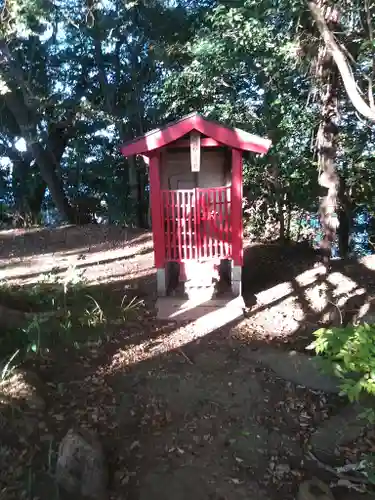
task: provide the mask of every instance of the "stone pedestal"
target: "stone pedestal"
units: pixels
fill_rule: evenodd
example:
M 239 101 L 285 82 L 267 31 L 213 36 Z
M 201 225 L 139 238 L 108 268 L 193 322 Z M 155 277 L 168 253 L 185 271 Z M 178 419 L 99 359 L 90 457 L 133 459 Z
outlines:
M 232 265 L 231 280 L 231 284 L 232 292 L 235 297 L 243 295 L 242 294 L 242 266 Z
M 157 295 L 161 297 L 167 296 L 166 295 L 166 289 L 167 291 L 166 282 L 166 273 L 165 268 L 158 268 L 156 272 L 157 282 Z

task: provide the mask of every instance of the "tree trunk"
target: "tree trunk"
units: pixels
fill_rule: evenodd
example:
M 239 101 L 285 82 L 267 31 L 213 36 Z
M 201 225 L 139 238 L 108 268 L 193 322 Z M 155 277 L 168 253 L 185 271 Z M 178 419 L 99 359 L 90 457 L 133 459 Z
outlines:
M 337 222 L 334 217 L 336 212 L 339 182 L 335 166 L 335 161 L 337 148 L 338 128 L 337 124 L 338 118 L 338 91 L 339 85 L 337 68 L 331 55 L 325 46 L 321 46 L 319 51 L 316 69 L 320 84 L 321 120 L 317 137 L 317 148 L 319 171 L 319 184 L 327 190 L 326 194 L 322 199 L 320 205 L 320 219 L 323 231 L 323 238 L 321 242 L 321 249 L 323 257 L 323 261 L 327 271 L 329 267 L 333 243 L 335 239 L 336 233 Z M 332 14 L 332 10 L 327 10 L 326 5 L 322 3 L 322 9 L 330 16 L 328 20 L 333 25 L 335 17 Z
M 282 198 L 280 197 L 279 201 L 276 202 L 277 206 L 276 208 L 277 216 L 279 223 L 279 239 L 281 243 L 285 243 L 285 226 L 284 211 L 284 207 Z
M 46 182 L 41 178 L 39 183 L 30 196 L 28 203 L 30 212 L 30 217 L 33 224 L 37 224 L 40 217 L 43 202 L 45 197 L 47 186 Z
M 325 47 L 333 59 L 342 78 L 343 83 L 348 96 L 356 110 L 363 116 L 371 121 L 375 122 L 375 110 L 372 105 L 373 99 L 372 94 L 369 100 L 370 105 L 365 102 L 360 93 L 352 72 L 344 54 L 336 42 L 332 32 L 335 31 L 330 24 L 338 22 L 338 17 L 337 10 L 332 7 L 330 13 L 331 19 L 327 19 L 324 14 L 325 6 L 322 1 L 316 3 L 309 1 L 308 6 L 316 23 L 325 45 Z M 373 91 L 369 88 L 369 93 Z
M 37 122 L 32 110 L 27 107 L 25 103 L 23 103 L 22 96 L 15 90 L 5 94 L 5 101 L 7 106 L 13 115 L 20 130 L 22 136 L 25 140 L 33 157 L 38 165 L 42 177 L 48 187 L 55 205 L 61 214 L 71 223 L 75 223 L 77 218 L 75 210 L 71 206 L 64 192 L 62 181 L 56 173 L 57 160 L 51 148 L 48 139 L 44 147 L 39 141 L 36 122 Z
M 287 206 L 287 216 L 286 231 L 285 236 L 287 241 L 290 242 L 291 236 L 290 232 L 291 230 L 292 209 L 292 208 L 290 203 L 287 198 L 286 208 Z
M 353 206 L 347 194 L 346 190 L 346 186 L 345 179 L 341 178 L 340 180 L 339 197 L 339 201 L 338 218 L 339 222 L 338 235 L 339 250 L 341 258 L 347 258 L 350 250 L 350 237 L 352 222 L 352 218 Z

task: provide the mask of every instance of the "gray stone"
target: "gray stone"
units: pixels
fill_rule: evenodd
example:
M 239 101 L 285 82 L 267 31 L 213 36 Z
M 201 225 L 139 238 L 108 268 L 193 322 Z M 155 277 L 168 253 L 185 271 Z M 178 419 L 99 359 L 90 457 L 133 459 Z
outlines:
M 323 461 L 329 461 L 333 455 L 337 447 L 348 444 L 358 438 L 364 431 L 368 422 L 360 418 L 360 414 L 364 411 L 364 407 L 359 404 L 350 404 L 344 408 L 341 412 L 325 421 L 312 435 L 310 442 L 313 452 L 317 457 Z
M 276 475 L 280 476 L 281 477 L 290 473 L 291 470 L 289 464 L 278 464 L 276 467 L 275 471 Z
M 59 449 L 56 467 L 56 479 L 58 484 L 71 495 L 80 495 L 84 498 L 89 498 L 93 500 L 105 500 L 108 498 L 107 491 L 108 473 L 101 444 L 95 434 L 85 429 L 74 430 L 70 429 L 60 444 Z
M 297 496 L 297 500 L 334 500 L 334 497 L 328 485 L 316 478 L 312 478 L 312 479 L 304 481 L 300 484 Z
M 157 292 L 158 296 L 163 297 L 166 295 L 166 272 L 164 268 L 158 268 L 157 271 Z
M 329 393 L 340 393 L 338 378 L 322 373 L 319 363 L 319 359 L 315 356 L 309 356 L 295 351 L 287 352 L 269 348 L 265 348 L 257 351 L 253 351 L 252 357 L 274 371 L 280 377 L 284 379 L 315 390 L 320 390 Z

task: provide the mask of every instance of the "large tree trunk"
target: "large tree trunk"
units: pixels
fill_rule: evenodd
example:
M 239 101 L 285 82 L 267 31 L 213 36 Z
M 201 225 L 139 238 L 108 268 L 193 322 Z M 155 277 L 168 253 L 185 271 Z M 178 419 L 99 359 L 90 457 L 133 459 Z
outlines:
M 21 135 L 24 139 L 40 170 L 41 175 L 49 190 L 56 207 L 65 219 L 72 223 L 76 222 L 77 216 L 76 211 L 70 204 L 63 188 L 63 184 L 61 178 L 57 175 L 58 160 L 50 146 L 47 135 L 45 138 L 38 130 L 41 118 L 38 113 L 37 103 L 34 96 L 31 96 L 28 88 L 25 84 L 26 78 L 21 67 L 18 65 L 17 60 L 13 57 L 5 40 L 0 38 L 0 74 L 10 89 L 4 95 L 4 100 L 7 107 L 13 116 L 19 128 Z
M 48 188 L 55 206 L 63 217 L 69 222 L 73 224 L 78 222 L 82 224 L 89 222 L 91 219 L 79 213 L 70 203 L 64 191 L 63 182 L 59 176 L 57 170 L 63 153 L 67 144 L 69 136 L 66 132 L 61 124 L 55 125 L 51 136 L 47 138 L 44 146 L 39 140 L 35 118 L 30 110 L 23 105 L 19 95 L 15 92 L 8 92 L 5 96 L 6 104 L 17 122 L 22 136 L 25 140 L 31 153 L 37 164 L 42 178 Z
M 319 184 L 327 190 L 326 195 L 322 198 L 320 206 L 320 218 L 323 231 L 323 238 L 321 242 L 321 249 L 323 256 L 323 261 L 328 271 L 329 267 L 333 244 L 336 234 L 337 221 L 335 217 L 337 206 L 337 200 L 339 185 L 339 180 L 335 166 L 335 161 L 337 148 L 338 128 L 337 124 L 338 118 L 338 90 L 339 86 L 338 77 L 338 72 L 332 56 L 325 46 L 320 46 L 316 67 L 317 75 L 320 85 L 321 119 L 317 137 L 317 148 L 319 171 Z M 328 22 L 333 25 L 336 18 L 331 9 L 328 9 L 326 3 L 322 1 L 321 8 L 326 14 Z
M 15 90 L 5 94 L 5 100 L 8 107 L 12 113 L 20 129 L 21 133 L 27 144 L 32 155 L 39 167 L 41 175 L 48 187 L 52 198 L 58 210 L 69 222 L 74 223 L 75 215 L 64 192 L 62 181 L 58 176 L 56 170 L 56 158 L 48 146 L 44 147 L 39 141 L 36 124 L 32 117 L 32 114 L 20 100 L 20 95 L 17 96 Z

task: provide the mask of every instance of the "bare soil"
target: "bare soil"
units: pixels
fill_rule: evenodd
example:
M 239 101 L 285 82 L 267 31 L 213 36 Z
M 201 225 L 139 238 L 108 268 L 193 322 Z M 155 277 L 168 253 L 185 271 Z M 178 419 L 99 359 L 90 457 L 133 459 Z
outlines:
M 177 325 L 172 322 L 157 322 L 154 311 L 155 289 L 151 235 L 146 232 L 92 226 L 84 228 L 69 227 L 52 230 L 0 232 L 0 280 L 15 286 L 27 286 L 40 280 L 42 275 L 49 272 L 63 276 L 73 267 L 84 272 L 90 286 L 115 300 L 124 295 L 141 298 L 143 305 L 121 324 L 111 325 L 107 341 L 93 344 L 79 350 L 50 351 L 43 359 L 31 359 L 28 367 L 36 372 L 44 385 L 45 411 L 22 410 L 2 408 L 0 415 L 0 497 L 5 500 L 27 498 L 58 498 L 53 477 L 53 462 L 58 443 L 69 428 L 77 423 L 96 430 L 103 439 L 110 468 L 110 493 L 112 499 L 151 500 L 217 499 L 286 500 L 294 498 L 301 479 L 320 472 L 307 466 L 305 458 L 309 437 L 319 424 L 340 409 L 342 402 L 338 397 L 307 389 L 277 378 L 271 370 L 254 361 L 254 349 L 270 341 L 281 349 L 303 349 L 310 340 L 312 331 L 335 309 L 363 290 L 370 296 L 375 283 L 374 263 L 372 259 L 349 263 L 335 262 L 329 278 L 321 282 L 315 254 L 293 248 L 286 250 L 274 245 L 256 245 L 247 249 L 244 273 L 244 291 L 249 310 L 247 317 L 237 324 L 225 327 L 192 340 L 189 331 L 194 325 Z M 323 291 L 329 289 L 331 300 L 323 299 Z M 341 494 L 337 498 L 356 498 L 352 493 L 347 497 Z

